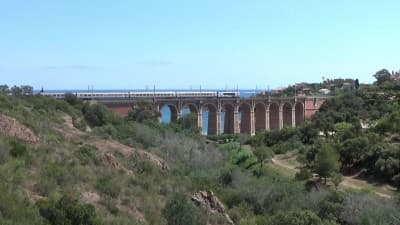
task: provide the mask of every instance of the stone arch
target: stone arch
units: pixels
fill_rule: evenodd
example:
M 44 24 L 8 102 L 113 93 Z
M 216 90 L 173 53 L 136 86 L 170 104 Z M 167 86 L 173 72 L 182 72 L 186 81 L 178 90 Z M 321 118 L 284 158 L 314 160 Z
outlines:
M 199 116 L 199 112 L 198 107 L 195 103 L 185 103 L 187 104 L 183 104 L 181 110 L 181 115 L 180 113 L 182 120 L 181 119 L 182 124 L 181 125 L 185 128 L 193 129 L 194 128 L 198 128 L 202 127 L 201 121 L 202 119 L 200 114 Z
M 224 114 L 224 116 L 223 133 L 230 134 L 234 134 L 235 130 L 235 120 L 234 116 L 235 108 L 234 104 L 226 103 L 222 105 L 222 110 Z
M 266 130 L 266 107 L 264 103 L 257 103 L 255 106 L 254 112 L 255 126 L 255 131 L 261 131 Z
M 214 135 L 218 134 L 217 130 L 218 128 L 218 124 L 217 126 L 218 121 L 217 116 L 217 110 L 218 110 L 217 106 L 211 103 L 206 103 L 208 104 L 203 105 L 203 109 L 207 112 L 208 116 L 207 125 L 207 129 L 206 131 L 207 135 Z
M 170 116 L 170 120 L 166 122 L 177 122 L 179 115 L 178 113 L 179 111 L 177 106 L 173 104 L 165 103 L 166 104 L 161 104 L 159 107 L 159 112 L 161 113 L 161 117 L 163 118 L 167 115 L 163 114 L 163 112 L 165 113 L 164 107 L 168 107 L 169 111 L 169 113 L 167 112 Z
M 299 102 L 298 101 L 295 105 L 295 125 L 297 126 L 301 124 L 304 120 L 304 107 L 303 103 Z
M 198 113 L 199 111 L 198 106 L 196 104 L 192 103 L 187 103 L 183 105 L 182 110 L 185 109 L 189 109 L 191 113 Z
M 240 118 L 240 133 L 252 134 L 251 133 L 251 106 L 247 103 L 243 103 L 239 106 Z
M 280 121 L 279 114 L 279 107 L 278 103 L 271 103 L 268 108 L 269 110 L 269 118 L 270 130 L 274 130 L 279 129 L 279 119 Z
M 283 123 L 283 127 L 292 127 L 292 105 L 288 102 L 287 102 L 282 105 L 282 113 L 283 119 L 282 117 Z

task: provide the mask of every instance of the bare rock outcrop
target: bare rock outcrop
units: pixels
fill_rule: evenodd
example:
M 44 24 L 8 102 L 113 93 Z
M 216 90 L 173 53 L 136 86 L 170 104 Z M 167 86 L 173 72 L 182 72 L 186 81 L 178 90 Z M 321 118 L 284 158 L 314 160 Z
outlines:
M 39 142 L 39 140 L 37 136 L 33 133 L 33 131 L 28 128 L 20 123 L 14 118 L 1 114 L 0 115 L 0 136 L 4 136 L 15 137 L 19 140 L 28 143 L 35 144 Z
M 167 163 L 161 158 L 155 155 L 145 151 L 141 150 L 137 150 L 136 153 L 138 155 L 143 159 L 147 160 L 151 162 L 156 166 L 161 169 L 165 171 L 169 171 L 169 167 Z
M 123 171 L 129 175 L 132 175 L 133 173 L 133 171 L 127 169 L 122 165 L 121 165 L 117 159 L 113 154 L 109 153 L 104 153 L 99 156 L 100 161 L 107 165 L 115 170 L 119 170 Z
M 103 139 L 96 139 L 89 141 L 89 142 L 98 148 L 100 152 L 107 153 L 111 153 L 113 154 L 117 152 L 125 156 L 126 157 L 133 156 L 137 156 L 143 160 L 147 160 L 149 161 L 159 168 L 165 171 L 169 171 L 169 167 L 167 163 L 161 158 L 155 155 L 148 152 L 130 147 L 126 145 L 124 145 L 116 141 Z
M 205 208 L 212 213 L 218 213 L 224 215 L 227 220 L 230 224 L 234 225 L 233 221 L 232 220 L 228 214 L 226 213 L 225 208 L 221 201 L 216 197 L 212 191 L 201 191 L 194 193 L 191 198 L 193 202 L 197 205 Z
M 97 204 L 100 200 L 100 195 L 95 192 L 84 192 L 83 194 L 82 192 L 81 198 L 83 202 L 90 204 Z
M 101 162 L 102 161 L 105 164 L 113 168 L 114 169 L 118 170 L 121 169 L 121 165 L 120 164 L 115 157 L 115 156 L 109 153 L 103 153 L 105 154 L 101 154 L 99 158 Z

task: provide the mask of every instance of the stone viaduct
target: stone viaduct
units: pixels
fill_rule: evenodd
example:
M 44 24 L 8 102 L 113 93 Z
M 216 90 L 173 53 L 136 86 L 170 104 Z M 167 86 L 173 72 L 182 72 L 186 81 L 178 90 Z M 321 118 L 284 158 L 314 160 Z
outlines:
M 191 113 L 197 114 L 197 126 L 201 129 L 203 122 L 203 111 L 208 112 L 208 135 L 218 135 L 223 133 L 234 134 L 244 133 L 253 135 L 258 131 L 280 129 L 284 127 L 295 127 L 302 123 L 307 118 L 309 118 L 316 113 L 326 98 L 322 97 L 276 97 L 266 96 L 264 97 L 240 98 L 155 98 L 149 99 L 109 100 L 98 100 L 122 116 L 127 116 L 129 111 L 138 101 L 146 101 L 152 104 L 155 110 L 159 112 L 165 106 L 169 107 L 171 114 L 171 121 L 177 121 L 182 115 L 182 109 L 189 109 Z

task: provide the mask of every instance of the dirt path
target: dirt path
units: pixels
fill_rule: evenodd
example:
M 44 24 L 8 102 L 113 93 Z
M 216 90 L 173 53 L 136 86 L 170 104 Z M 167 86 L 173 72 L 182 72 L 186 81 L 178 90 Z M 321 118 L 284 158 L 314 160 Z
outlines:
M 394 196 L 389 192 L 393 192 L 393 188 L 388 185 L 385 185 L 381 187 L 376 187 L 378 186 L 368 183 L 367 181 L 355 178 L 356 176 L 357 175 L 353 176 L 343 176 L 343 180 L 339 186 L 339 188 L 351 188 L 359 190 L 363 189 L 367 189 L 370 190 L 377 195 L 386 198 L 391 198 Z M 284 168 L 293 172 L 293 174 L 299 171 L 299 169 L 302 165 L 298 162 L 296 160 L 296 154 L 291 153 L 291 155 L 275 155 L 272 159 L 273 164 L 280 167 Z M 375 190 L 377 189 L 384 189 L 385 193 L 384 192 L 380 190 Z

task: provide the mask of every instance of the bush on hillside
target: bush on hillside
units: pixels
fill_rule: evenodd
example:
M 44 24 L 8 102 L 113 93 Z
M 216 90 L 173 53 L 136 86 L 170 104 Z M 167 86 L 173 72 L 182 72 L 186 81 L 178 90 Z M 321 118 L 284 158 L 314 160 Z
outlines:
M 79 149 L 74 152 L 74 154 L 80 161 L 82 165 L 86 165 L 92 163 L 96 164 L 97 165 L 99 164 L 99 160 L 97 156 L 98 149 L 97 148 L 97 147 L 90 145 L 82 145 L 84 146 L 80 146 Z
M 83 102 L 79 99 L 78 98 L 75 94 L 68 92 L 70 93 L 65 93 L 64 96 L 64 101 L 65 101 L 71 105 L 74 106 L 79 104 Z
M 26 145 L 21 143 L 15 139 L 12 139 L 10 142 L 11 147 L 10 151 L 10 155 L 14 157 L 20 157 L 24 156 L 27 152 L 27 148 Z
M 268 223 L 268 224 L 273 225 L 320 225 L 322 224 L 322 220 L 313 212 L 309 210 L 305 210 L 303 211 L 285 212 L 281 212 L 273 216 Z
M 43 218 L 40 217 L 39 211 L 31 202 L 26 195 L 24 191 L 22 191 L 17 187 L 7 183 L 3 177 L 0 177 L 2 180 L 0 183 L 0 224 L 4 224 L 17 225 L 21 224 L 28 225 L 40 225 L 45 224 Z
M 120 118 L 109 109 L 105 106 L 100 104 L 94 104 L 92 105 L 88 103 L 86 103 L 82 108 L 82 112 L 87 122 L 91 127 L 102 126 L 108 124 L 117 125 L 122 123 L 122 118 Z
M 96 185 L 95 185 L 97 190 L 98 190 L 102 193 L 111 197 L 114 198 L 118 197 L 120 193 L 122 187 L 121 187 L 119 182 L 117 182 L 117 180 L 112 178 L 111 176 L 103 176 L 98 179 Z
M 257 134 L 248 141 L 252 146 L 254 146 L 265 145 L 270 147 L 280 143 L 283 143 L 288 141 L 290 142 L 294 142 L 299 139 L 299 130 L 295 128 L 286 128 L 279 130 L 274 130 L 255 133 Z
M 94 206 L 87 204 L 81 204 L 77 200 L 67 196 L 63 196 L 59 201 L 38 200 L 37 205 L 39 207 L 41 215 L 48 220 L 51 225 L 97 225 L 101 223 L 96 219 L 96 214 Z
M 176 193 L 169 199 L 164 208 L 162 212 L 163 215 L 167 221 L 167 225 L 205 225 L 207 221 L 205 213 L 201 209 L 197 208 L 189 201 L 185 195 L 180 193 Z

